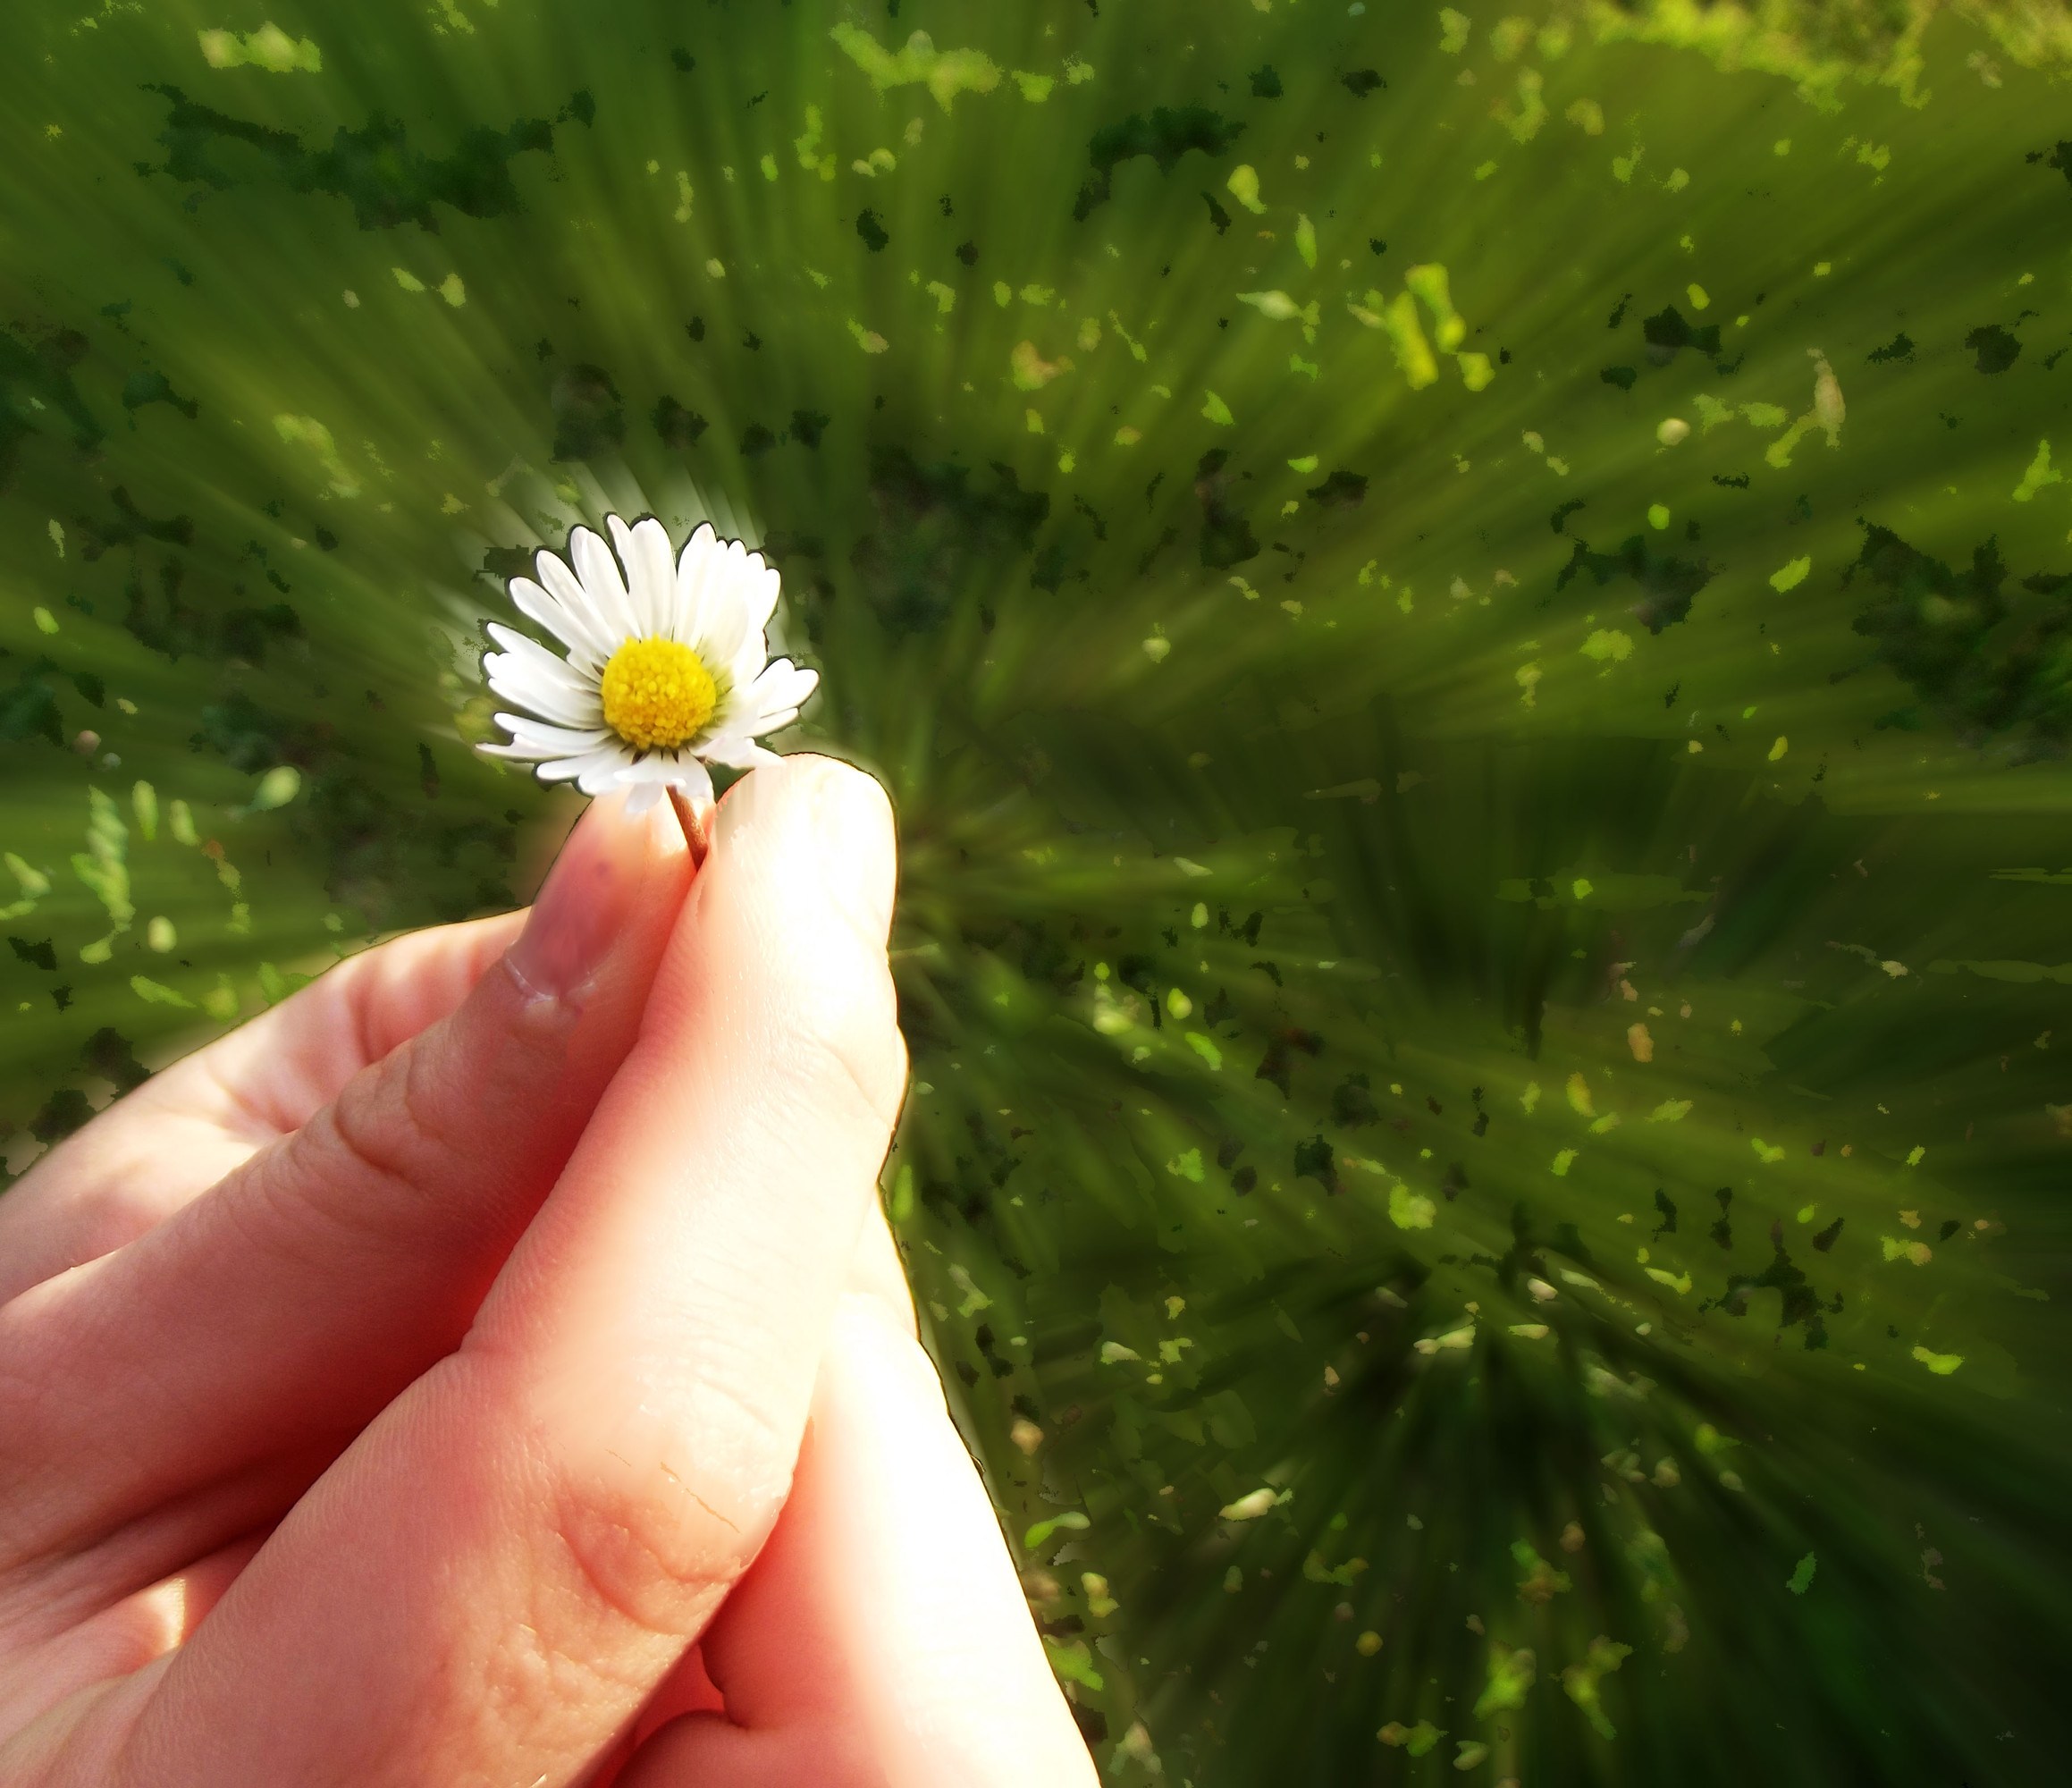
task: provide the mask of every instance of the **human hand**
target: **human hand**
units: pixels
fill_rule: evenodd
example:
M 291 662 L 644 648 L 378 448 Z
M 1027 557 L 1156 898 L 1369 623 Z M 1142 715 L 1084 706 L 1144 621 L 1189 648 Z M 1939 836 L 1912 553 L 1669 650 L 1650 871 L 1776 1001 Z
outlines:
M 895 876 L 889 811 L 867 778 L 797 756 L 751 774 L 721 805 L 715 851 L 695 878 L 666 806 L 632 822 L 602 803 L 581 822 L 532 913 L 420 932 L 352 958 L 279 1008 L 161 1074 L 49 1153 L 0 1203 L 0 1784 L 11 1788 L 619 1782 L 625 1788 L 1091 1784 L 1092 1769 L 1044 1659 L 989 1504 L 946 1412 L 872 1190 L 905 1078 L 884 949 Z

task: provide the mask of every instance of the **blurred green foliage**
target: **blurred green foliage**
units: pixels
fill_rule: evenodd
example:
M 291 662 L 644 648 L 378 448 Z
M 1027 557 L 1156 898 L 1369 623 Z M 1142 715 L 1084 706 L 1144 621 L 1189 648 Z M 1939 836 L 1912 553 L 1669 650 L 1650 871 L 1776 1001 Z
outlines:
M 746 535 L 784 570 L 786 644 L 824 679 L 795 740 L 864 763 L 895 792 L 905 846 L 895 955 L 915 1086 L 885 1185 L 935 1348 L 1082 1725 L 1115 1778 L 1179 1782 L 2033 1783 L 2062 1751 L 2068 1258 L 2072 544 L 2059 361 L 2072 343 L 2072 148 L 2056 139 L 2072 31 L 2055 5 L 1559 4 L 1511 15 L 1308 0 L 579 8 L 554 0 L 222 9 L 19 0 L 0 22 L 11 68 L 0 262 L 0 823 L 9 1171 L 163 1063 L 385 932 L 511 905 L 550 810 L 538 786 L 470 749 L 493 732 L 477 660 L 509 577 L 608 510 Z

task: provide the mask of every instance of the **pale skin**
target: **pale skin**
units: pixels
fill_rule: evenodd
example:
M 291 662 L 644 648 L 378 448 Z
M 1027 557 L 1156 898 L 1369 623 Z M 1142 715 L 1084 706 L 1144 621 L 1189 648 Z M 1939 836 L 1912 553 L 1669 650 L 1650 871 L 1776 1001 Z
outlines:
M 796 756 L 752 773 L 720 805 L 711 857 L 695 873 L 669 805 L 629 821 L 610 797 L 585 814 L 533 912 L 411 935 L 356 957 L 268 1014 L 164 1072 L 48 1153 L 0 1203 L 0 1788 L 267 1788 L 336 1784 L 501 1788 L 1091 1788 L 1096 1774 L 1045 1659 L 990 1501 L 947 1411 L 873 1189 L 906 1079 L 884 947 L 896 871 L 889 808 L 874 783 L 829 760 Z

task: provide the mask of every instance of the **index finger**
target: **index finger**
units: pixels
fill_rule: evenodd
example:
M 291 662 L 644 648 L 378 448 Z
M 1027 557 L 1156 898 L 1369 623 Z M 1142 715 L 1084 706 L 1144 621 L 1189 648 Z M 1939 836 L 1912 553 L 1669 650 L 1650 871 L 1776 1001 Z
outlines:
M 38 1160 L 0 1202 L 0 1304 L 69 1268 L 112 1253 L 164 1220 L 334 1099 L 356 1073 L 453 1011 L 518 933 L 526 915 L 516 913 L 407 934 L 353 956 L 280 1005 L 158 1073 Z
M 164 1675 L 126 1750 L 153 1784 L 276 1780 L 573 1780 L 636 1714 L 759 1549 L 788 1488 L 820 1354 L 905 1085 L 905 1062 L 884 949 L 895 870 L 889 805 L 870 780 L 824 760 L 795 758 L 754 772 L 722 805 L 712 856 L 694 886 L 650 999 L 644 1030 L 550 1198 L 501 1272 L 466 1342 L 374 1422 L 289 1516 Z

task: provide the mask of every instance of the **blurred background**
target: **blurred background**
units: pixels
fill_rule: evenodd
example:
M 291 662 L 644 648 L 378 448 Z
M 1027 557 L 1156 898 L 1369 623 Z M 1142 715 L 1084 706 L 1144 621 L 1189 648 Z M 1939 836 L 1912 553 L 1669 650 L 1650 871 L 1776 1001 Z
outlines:
M 894 952 L 914 1084 L 883 1186 L 937 1357 L 1088 1742 L 1119 1783 L 2034 1784 L 2064 1765 L 2072 1050 L 2072 21 L 2053 0 L 1518 0 L 1519 13 L 1323 0 L 903 0 L 580 6 L 565 0 L 13 0 L 0 148 L 0 1139 L 9 1176 L 155 1070 L 383 936 L 527 899 L 575 808 L 472 746 L 496 735 L 478 664 L 508 578 L 607 512 L 745 536 L 783 570 L 782 645 L 822 678 L 788 745 L 851 758 L 891 789 L 904 839 Z

